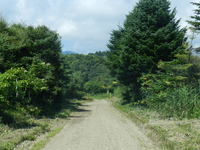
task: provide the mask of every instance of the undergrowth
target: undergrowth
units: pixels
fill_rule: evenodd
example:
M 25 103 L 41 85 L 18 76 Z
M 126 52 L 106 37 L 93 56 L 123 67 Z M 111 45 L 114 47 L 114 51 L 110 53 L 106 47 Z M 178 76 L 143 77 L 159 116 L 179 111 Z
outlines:
M 162 91 L 158 93 L 155 93 L 150 95 L 145 98 L 144 102 L 149 108 L 159 112 L 164 117 L 171 118 L 171 117 L 180 119 L 189 118 L 187 119 L 199 118 L 200 116 L 200 93 L 198 88 L 194 88 L 190 86 L 186 86 L 185 85 L 175 88 L 170 88 Z
M 67 118 L 70 116 L 71 112 L 76 111 L 78 108 L 83 102 L 79 100 L 73 100 L 73 102 L 66 101 L 61 104 L 53 109 L 52 108 L 52 112 L 47 115 L 36 118 L 34 116 L 26 115 L 21 111 L 17 111 L 15 112 L 12 110 L 8 110 L 6 116 L 7 119 L 5 123 L 4 122 L 0 122 L 0 150 L 12 150 L 18 146 L 22 143 L 26 141 L 34 141 L 41 135 L 47 133 L 45 132 L 49 132 L 49 134 L 53 134 L 52 136 L 58 132 L 58 130 L 56 129 L 51 129 L 53 124 L 57 124 L 60 119 L 62 125 L 62 120 Z

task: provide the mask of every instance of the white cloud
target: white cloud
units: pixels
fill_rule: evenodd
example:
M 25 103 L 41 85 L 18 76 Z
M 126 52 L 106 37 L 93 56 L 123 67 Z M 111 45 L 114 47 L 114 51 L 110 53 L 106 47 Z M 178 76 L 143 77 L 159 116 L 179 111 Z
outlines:
M 26 0 L 18 0 L 17 5 L 16 5 L 21 12 L 23 10 L 26 9 Z
M 131 2 L 126 0 L 91 0 L 75 0 L 73 4 L 72 4 L 74 8 L 80 15 L 93 16 L 113 17 L 119 17 L 119 15 L 124 14 L 122 13 L 127 12 L 130 10 L 130 6 Z M 131 3 L 135 2 L 135 0 Z
M 38 25 L 44 24 L 54 30 L 58 31 L 62 37 L 63 41 L 64 49 L 89 52 L 96 50 L 105 50 L 107 42 L 109 39 L 109 34 L 117 25 L 122 24 L 126 14 L 130 11 L 133 6 L 134 1 L 130 0 L 93 0 L 57 0 L 55 3 L 55 0 L 33 0 L 35 1 L 27 0 L 13 0 L 16 8 L 16 13 L 12 15 L 12 22 L 20 22 L 22 21 L 27 24 Z M 69 40 L 72 44 L 66 44 L 65 41 Z
M 76 24 L 72 21 L 65 21 L 60 25 L 59 25 L 57 30 L 60 34 L 61 36 L 65 37 L 65 36 L 69 37 L 73 37 L 73 36 L 77 35 L 78 30 Z
M 122 25 L 126 14 L 131 11 L 133 7 L 138 0 L 55 0 L 0 0 L 0 12 L 11 22 L 19 22 L 23 21 L 23 23 L 34 25 L 41 25 L 43 24 L 60 33 L 62 37 L 64 47 L 62 48 L 65 50 L 70 50 L 77 51 L 83 53 L 91 52 L 97 50 L 105 50 L 111 31 L 117 27 L 117 25 Z M 172 7 L 177 7 L 178 14 L 177 15 L 178 18 L 183 18 L 181 23 L 184 27 L 188 24 L 184 21 L 187 21 L 192 13 L 193 6 L 190 3 L 191 0 L 171 0 L 172 4 Z M 197 1 L 199 0 L 192 0 Z

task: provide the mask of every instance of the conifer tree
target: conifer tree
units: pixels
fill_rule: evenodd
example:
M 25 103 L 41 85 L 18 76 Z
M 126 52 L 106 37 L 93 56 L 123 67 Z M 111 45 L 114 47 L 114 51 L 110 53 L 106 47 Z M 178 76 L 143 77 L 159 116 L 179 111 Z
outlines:
M 140 0 L 137 4 L 133 10 L 127 17 L 124 24 L 124 27 L 117 32 L 124 31 L 120 33 L 120 37 L 115 30 L 112 35 L 109 46 L 110 52 L 108 57 L 112 72 L 114 72 L 119 80 L 127 89 L 125 95 L 126 100 L 132 100 L 137 101 L 141 99 L 140 90 L 140 84 L 138 79 L 140 78 L 142 74 L 147 73 L 155 72 L 157 69 L 157 65 L 159 61 L 169 61 L 174 59 L 175 54 L 180 53 L 183 49 L 183 44 L 185 41 L 185 29 L 180 29 L 179 24 L 179 20 L 175 20 L 176 11 L 170 9 L 170 2 L 167 0 Z
M 191 3 L 197 7 L 194 11 L 194 14 L 196 15 L 192 16 L 191 17 L 191 21 L 188 21 L 188 22 L 192 27 L 192 29 L 196 31 L 200 31 L 200 2 L 196 3 L 193 2 Z

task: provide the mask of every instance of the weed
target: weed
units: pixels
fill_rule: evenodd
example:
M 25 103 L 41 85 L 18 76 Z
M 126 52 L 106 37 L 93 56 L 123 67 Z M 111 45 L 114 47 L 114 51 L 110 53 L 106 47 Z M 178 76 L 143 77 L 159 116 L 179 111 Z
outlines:
M 163 116 L 145 107 L 132 105 L 131 104 L 123 105 L 118 100 L 114 99 L 116 100 L 112 100 L 114 106 L 122 112 L 132 120 L 140 127 L 144 129 L 148 134 L 148 135 L 152 140 L 156 144 L 161 148 L 159 149 L 168 150 L 199 150 L 200 148 L 200 127 L 199 129 L 200 120 L 192 121 L 194 120 L 171 120 L 173 119 L 167 120 L 162 120 Z
M 46 143 L 48 143 L 49 139 L 54 136 L 62 130 L 63 126 L 61 127 L 51 131 L 44 140 L 43 140 L 39 142 L 34 145 L 33 146 L 30 150 L 39 150 L 45 147 Z

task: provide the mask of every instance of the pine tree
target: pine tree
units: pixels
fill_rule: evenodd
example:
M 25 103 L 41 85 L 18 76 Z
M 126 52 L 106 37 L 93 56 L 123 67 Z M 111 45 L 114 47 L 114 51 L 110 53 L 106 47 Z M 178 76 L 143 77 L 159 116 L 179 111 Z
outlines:
M 112 35 L 111 33 L 111 38 L 108 45 L 106 46 L 108 47 L 110 51 L 107 53 L 108 59 L 108 67 L 110 68 L 112 76 L 113 75 L 117 75 L 118 73 L 117 69 L 112 69 L 114 68 L 118 68 L 118 67 L 120 63 L 119 60 L 120 62 L 120 57 L 119 59 L 121 51 L 120 45 L 120 41 L 123 33 L 123 29 L 121 28 L 118 29 L 120 30 L 113 30 Z
M 190 47 L 191 46 L 189 50 L 190 50 L 189 56 L 190 57 L 188 58 L 190 62 L 191 60 L 192 51 L 194 50 L 193 47 L 193 42 L 195 38 L 195 33 L 199 33 L 200 29 L 200 2 L 196 3 L 192 2 L 193 5 L 197 7 L 194 11 L 194 16 L 191 16 L 191 20 L 190 21 L 186 21 L 191 25 L 190 29 L 192 33 L 191 39 L 191 43 Z M 199 52 L 200 51 L 199 49 L 195 49 L 196 52 Z
M 194 14 L 196 15 L 192 16 L 191 17 L 192 20 L 187 22 L 192 26 L 191 29 L 196 31 L 200 31 L 200 2 L 196 3 L 193 2 L 191 3 L 197 7 L 194 11 Z
M 179 20 L 175 20 L 176 10 L 170 11 L 170 2 L 167 0 L 140 0 L 136 6 L 133 10 L 127 17 L 123 28 L 118 31 L 119 34 L 121 30 L 120 38 L 115 30 L 112 35 L 109 46 L 110 52 L 109 60 L 110 64 L 109 66 L 113 66 L 111 70 L 116 74 L 116 76 L 122 84 L 126 86 L 126 91 L 125 95 L 127 100 L 133 100 L 137 101 L 141 98 L 140 89 L 140 84 L 138 79 L 145 73 L 154 72 L 157 70 L 157 65 L 159 61 L 169 61 L 174 59 L 175 54 L 180 53 L 183 48 L 183 44 L 185 41 L 185 29 L 180 29 L 179 24 Z

